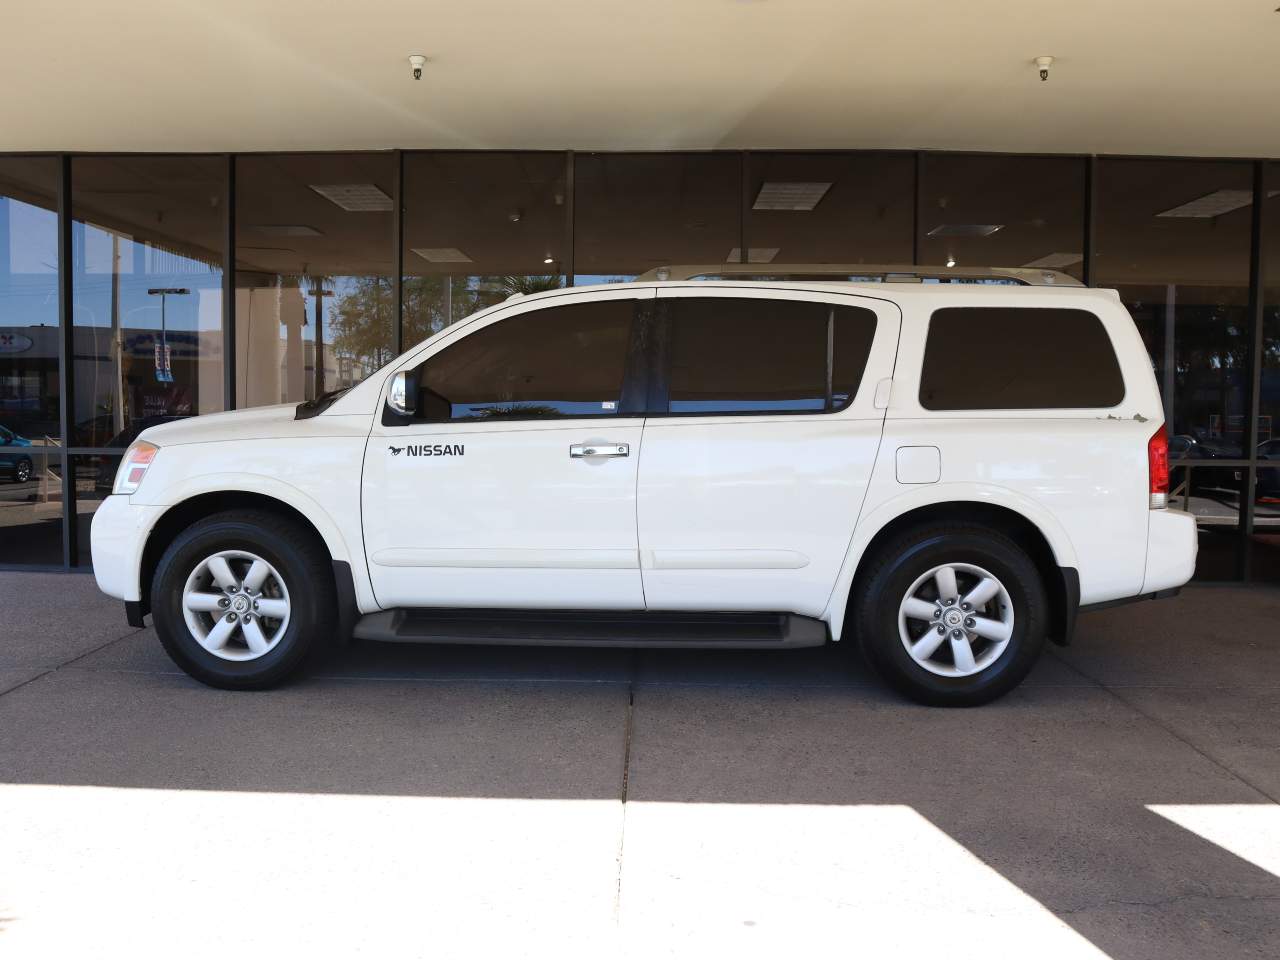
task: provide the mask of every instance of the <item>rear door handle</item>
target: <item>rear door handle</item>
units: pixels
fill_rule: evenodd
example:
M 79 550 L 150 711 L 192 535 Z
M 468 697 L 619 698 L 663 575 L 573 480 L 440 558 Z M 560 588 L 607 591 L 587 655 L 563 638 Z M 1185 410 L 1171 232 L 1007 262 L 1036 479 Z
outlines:
M 629 444 L 622 443 L 620 444 L 575 444 L 570 446 L 570 458 L 596 457 L 624 457 L 629 456 Z

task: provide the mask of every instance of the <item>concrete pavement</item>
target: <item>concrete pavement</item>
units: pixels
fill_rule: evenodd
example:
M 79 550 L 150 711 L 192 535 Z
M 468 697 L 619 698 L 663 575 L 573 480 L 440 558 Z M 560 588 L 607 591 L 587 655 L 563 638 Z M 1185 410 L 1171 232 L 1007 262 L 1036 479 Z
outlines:
M 746 956 L 1234 958 L 1280 956 L 1280 590 L 1194 587 L 1177 599 L 1083 615 L 1074 647 L 1051 651 L 1024 686 L 1000 703 L 972 711 L 935 711 L 900 701 L 837 649 L 768 654 L 366 646 L 328 651 L 301 682 L 264 694 L 236 694 L 202 688 L 169 664 L 151 630 L 133 630 L 84 575 L 0 573 L 0 953 L 7 958 L 66 956 L 376 956 Z

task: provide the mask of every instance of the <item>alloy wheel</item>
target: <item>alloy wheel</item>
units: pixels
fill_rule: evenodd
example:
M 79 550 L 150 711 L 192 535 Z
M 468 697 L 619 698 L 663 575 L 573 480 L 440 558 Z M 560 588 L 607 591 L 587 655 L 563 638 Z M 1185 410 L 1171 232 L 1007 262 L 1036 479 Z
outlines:
M 235 661 L 254 660 L 267 654 L 277 645 L 287 630 L 290 614 L 289 594 L 283 578 L 267 560 L 246 551 L 225 550 L 206 558 L 193 569 L 183 589 L 182 604 L 184 618 L 195 640 L 208 652 L 220 658 Z
M 1003 653 L 1012 637 L 1014 622 L 1013 602 L 1001 581 L 983 568 L 968 563 L 949 563 L 934 567 L 919 577 L 907 591 L 900 605 L 898 622 L 901 640 L 910 657 L 925 670 L 943 677 L 965 677 L 978 673 L 994 664 Z

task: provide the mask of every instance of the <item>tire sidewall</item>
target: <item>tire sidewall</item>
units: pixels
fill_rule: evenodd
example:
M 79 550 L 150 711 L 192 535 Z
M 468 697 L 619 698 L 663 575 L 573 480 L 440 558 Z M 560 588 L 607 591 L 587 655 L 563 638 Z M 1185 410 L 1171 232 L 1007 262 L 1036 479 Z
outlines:
M 906 545 L 874 576 L 859 637 L 864 652 L 878 672 L 901 691 L 920 701 L 935 705 L 969 706 L 984 703 L 1001 696 L 1020 683 L 1034 665 L 1042 651 L 1047 623 L 1047 600 L 1039 574 L 1030 559 L 1010 541 L 968 532 L 930 534 Z M 971 564 L 987 570 L 1003 584 L 1011 599 L 1014 612 L 1014 627 L 1008 646 L 994 664 L 968 677 L 948 677 L 932 673 L 915 662 L 902 642 L 899 630 L 899 610 L 909 588 L 931 568 L 949 563 Z
M 294 671 L 309 653 L 324 617 L 309 558 L 299 539 L 273 535 L 249 520 L 212 518 L 179 536 L 169 547 L 158 564 L 154 582 L 152 611 L 158 634 L 167 652 L 179 666 L 201 681 L 214 686 L 242 689 L 270 686 Z M 203 648 L 189 630 L 183 611 L 182 596 L 186 581 L 198 564 L 212 555 L 229 549 L 252 552 L 270 563 L 284 580 L 290 599 L 289 623 L 284 635 L 268 653 L 252 660 L 236 661 L 221 659 Z

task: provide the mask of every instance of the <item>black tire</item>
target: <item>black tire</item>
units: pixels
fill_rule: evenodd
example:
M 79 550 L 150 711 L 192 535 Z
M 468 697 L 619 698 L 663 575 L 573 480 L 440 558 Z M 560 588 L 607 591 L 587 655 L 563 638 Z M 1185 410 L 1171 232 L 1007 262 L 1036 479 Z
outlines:
M 1049 609 L 1045 588 L 1034 562 L 1017 543 L 996 530 L 972 524 L 940 523 L 911 529 L 876 551 L 855 585 L 850 623 L 861 651 L 874 670 L 894 688 L 917 702 L 937 706 L 974 706 L 990 702 L 1016 687 L 1033 667 L 1043 648 L 1048 625 Z M 969 564 L 986 570 L 1002 583 L 1013 605 L 1013 629 L 1007 646 L 988 667 L 968 676 L 940 676 L 917 663 L 907 650 L 899 630 L 899 608 L 914 582 L 939 564 Z
M 168 546 L 158 564 L 152 583 L 151 605 L 155 627 L 167 654 L 188 674 L 207 685 L 225 689 L 262 689 L 277 685 L 298 671 L 308 656 L 331 636 L 337 614 L 330 557 L 313 532 L 288 519 L 266 511 L 236 510 L 213 515 L 186 529 Z M 242 550 L 263 558 L 277 570 L 287 586 L 290 603 L 286 631 L 269 651 L 256 659 L 240 661 L 223 659 L 201 647 L 184 618 L 182 602 L 184 586 L 193 570 L 207 558 L 223 550 Z

